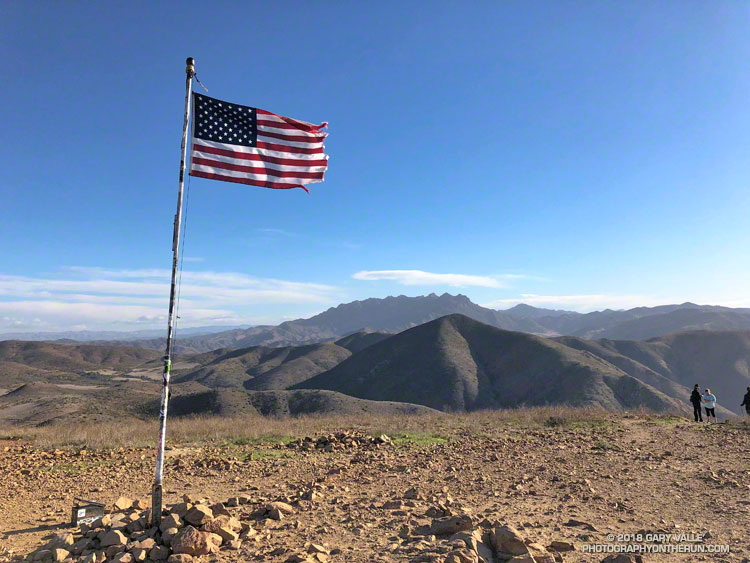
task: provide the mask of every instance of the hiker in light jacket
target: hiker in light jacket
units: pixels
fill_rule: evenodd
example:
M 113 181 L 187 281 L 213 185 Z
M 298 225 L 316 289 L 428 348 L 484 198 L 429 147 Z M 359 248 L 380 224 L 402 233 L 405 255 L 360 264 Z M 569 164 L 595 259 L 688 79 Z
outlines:
M 703 397 L 703 401 L 707 417 L 707 421 L 709 424 L 711 420 L 711 416 L 713 416 L 715 422 L 718 422 L 715 413 L 716 400 L 716 396 L 712 394 L 710 389 L 706 387 Z
M 703 422 L 702 415 L 702 398 L 701 394 L 699 390 L 699 386 L 697 383 L 694 388 L 690 397 L 690 402 L 692 403 L 694 410 L 694 416 L 695 422 Z

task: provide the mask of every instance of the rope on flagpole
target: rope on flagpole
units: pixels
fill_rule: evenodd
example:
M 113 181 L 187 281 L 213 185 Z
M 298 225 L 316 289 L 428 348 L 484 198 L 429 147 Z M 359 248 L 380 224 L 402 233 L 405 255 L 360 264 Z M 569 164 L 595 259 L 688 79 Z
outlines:
M 177 330 L 180 318 L 179 313 L 180 309 L 181 289 L 182 276 L 185 254 L 185 243 L 188 221 L 189 204 L 190 194 L 191 177 L 189 174 L 186 191 L 186 195 L 184 211 L 184 217 L 182 231 L 182 240 L 181 244 L 182 252 L 180 256 L 179 277 L 178 275 L 177 292 L 175 310 L 174 337 L 171 343 L 170 352 L 170 356 L 171 356 L 177 336 Z

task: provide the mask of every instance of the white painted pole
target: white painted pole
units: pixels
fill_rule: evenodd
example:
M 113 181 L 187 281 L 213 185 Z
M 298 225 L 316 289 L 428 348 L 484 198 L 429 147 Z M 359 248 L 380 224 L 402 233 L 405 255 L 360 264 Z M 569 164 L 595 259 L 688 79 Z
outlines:
M 172 344 L 175 316 L 176 282 L 177 278 L 182 209 L 183 192 L 187 153 L 187 141 L 190 112 L 190 100 L 192 88 L 192 79 L 195 73 L 194 58 L 186 58 L 186 89 L 183 130 L 181 149 L 182 156 L 180 165 L 177 210 L 174 221 L 173 244 L 173 256 L 166 351 L 164 359 L 163 386 L 161 397 L 161 402 L 159 423 L 160 425 L 158 443 L 155 477 L 152 493 L 152 525 L 157 525 L 161 522 L 162 508 L 162 488 L 166 430 L 166 424 L 169 396 L 169 386 L 171 371 L 171 362 Z

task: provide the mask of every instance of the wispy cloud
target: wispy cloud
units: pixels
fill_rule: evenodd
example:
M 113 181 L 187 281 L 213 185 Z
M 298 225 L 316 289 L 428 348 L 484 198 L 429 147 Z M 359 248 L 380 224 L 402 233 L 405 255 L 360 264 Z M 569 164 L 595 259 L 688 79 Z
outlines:
M 255 228 L 256 232 L 260 233 L 265 236 L 278 236 L 290 238 L 294 238 L 300 236 L 295 232 L 278 228 Z
M 122 327 L 145 328 L 165 320 L 171 272 L 165 269 L 110 269 L 72 266 L 65 269 L 64 275 L 39 277 L 0 275 L 0 330 L 25 328 L 36 330 L 55 330 L 84 325 L 93 328 L 105 325 Z M 341 295 L 338 287 L 330 285 L 255 277 L 240 273 L 185 270 L 182 275 L 180 311 L 184 326 L 207 324 L 243 324 L 251 322 L 240 312 L 246 309 L 277 304 L 316 305 L 330 305 L 338 302 Z
M 494 288 L 504 287 L 503 282 L 495 276 L 484 276 L 448 273 L 435 273 L 418 270 L 379 270 L 377 271 L 359 271 L 352 275 L 353 279 L 371 281 L 388 280 L 395 281 L 403 285 L 414 286 L 422 285 L 427 286 L 441 285 L 455 287 L 463 287 L 472 286 Z

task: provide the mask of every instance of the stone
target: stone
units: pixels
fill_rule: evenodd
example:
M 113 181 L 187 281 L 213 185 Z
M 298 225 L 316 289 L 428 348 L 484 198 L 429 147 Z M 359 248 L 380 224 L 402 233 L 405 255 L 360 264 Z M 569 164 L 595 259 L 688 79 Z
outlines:
M 174 527 L 166 529 L 162 533 L 161 540 L 164 545 L 171 545 L 173 538 L 179 533 L 179 529 Z
M 193 559 L 191 555 L 185 554 L 173 554 L 168 557 L 167 563 L 192 563 Z
M 138 545 L 138 547 L 144 549 L 149 550 L 153 548 L 156 544 L 155 540 L 152 538 L 148 538 L 141 540 Z
M 211 533 L 199 531 L 192 526 L 188 525 L 173 538 L 171 544 L 172 549 L 175 554 L 187 554 L 193 556 L 197 556 L 206 555 L 217 551 L 217 546 Z M 219 544 L 222 542 L 219 537 Z
M 135 548 L 130 551 L 133 558 L 133 561 L 138 562 L 142 562 L 146 559 L 148 554 L 148 550 L 143 548 Z
M 330 552 L 328 549 L 321 545 L 313 543 L 310 543 L 307 548 L 307 552 L 312 554 L 317 553 L 329 554 Z
M 598 531 L 593 525 L 587 522 L 574 519 L 570 519 L 563 525 L 570 527 L 582 527 L 587 530 L 595 532 Z
M 513 527 L 505 525 L 494 528 L 491 534 L 491 542 L 494 549 L 497 553 L 512 555 L 527 555 L 529 551 L 519 531 Z
M 210 506 L 214 516 L 224 515 L 231 516 L 231 513 L 227 509 L 223 503 L 217 503 Z
M 127 544 L 127 540 L 123 533 L 117 530 L 110 530 L 103 535 L 100 543 L 102 547 L 113 546 L 123 546 Z
M 70 552 L 75 555 L 81 555 L 85 550 L 89 549 L 92 543 L 90 539 L 84 537 L 75 542 L 70 548 Z
M 551 542 L 549 549 L 560 552 L 574 551 L 576 549 L 573 543 L 562 541 L 558 541 L 556 540 Z
M 268 513 L 268 517 L 272 519 L 277 521 L 281 521 L 284 517 L 284 513 L 280 510 L 277 508 L 272 508 Z
M 133 563 L 134 559 L 131 553 L 123 552 L 110 559 L 111 563 Z
M 226 545 L 227 549 L 234 550 L 239 550 L 242 544 L 242 540 L 235 540 L 228 542 Z
M 323 499 L 323 494 L 315 489 L 309 489 L 303 493 L 301 499 L 313 502 L 317 502 Z
M 294 508 L 287 503 L 278 501 L 274 501 L 276 502 L 271 502 L 268 506 L 269 510 L 276 509 L 285 515 L 289 515 L 294 513 Z
M 147 523 L 142 519 L 137 519 L 137 520 L 129 522 L 126 527 L 126 530 L 132 534 L 132 533 L 136 532 L 140 532 L 146 529 Z
M 60 548 L 57 548 L 52 550 L 53 560 L 56 561 L 63 561 L 70 556 L 70 552 L 64 549 Z
M 152 548 L 149 553 L 149 558 L 153 561 L 159 561 L 169 559 L 170 551 L 168 547 L 160 545 L 157 545 Z
M 421 500 L 425 497 L 424 496 L 420 494 L 419 490 L 415 487 L 413 487 L 409 489 L 403 494 L 404 499 L 417 500 Z
M 547 549 L 542 545 L 538 543 L 531 542 L 526 544 L 529 550 L 529 553 L 535 563 L 555 563 L 555 559 L 554 555 L 547 551 Z
M 488 561 L 493 561 L 494 557 L 492 548 L 488 543 L 484 541 L 483 535 L 481 530 L 477 529 L 472 531 L 465 531 L 459 532 L 450 537 L 449 541 L 462 540 L 468 549 L 478 554 L 478 556 Z
M 104 557 L 99 558 L 101 557 L 100 556 L 98 552 L 92 552 L 84 557 L 82 561 L 82 563 L 101 563 L 104 561 Z
M 118 555 L 120 553 L 125 551 L 125 546 L 121 545 L 108 546 L 105 552 L 106 558 L 111 559 Z
M 242 524 L 235 518 L 222 515 L 206 523 L 202 527 L 203 531 L 211 532 L 221 536 L 224 541 L 233 541 L 239 538 L 238 532 L 242 529 Z
M 445 560 L 445 563 L 478 563 L 478 558 L 477 554 L 473 553 L 468 549 L 460 549 L 452 552 L 448 554 Z
M 46 561 L 44 560 L 51 561 L 52 559 L 52 550 L 46 549 L 42 549 L 35 552 L 33 559 L 35 561 Z
M 194 505 L 184 502 L 173 505 L 170 509 L 170 513 L 177 514 L 182 519 L 193 506 Z
M 65 549 L 74 545 L 74 536 L 71 534 L 65 533 L 55 535 L 47 544 L 47 549 L 54 550 L 52 549 L 61 548 Z
M 177 514 L 169 514 L 166 518 L 162 519 L 159 527 L 162 532 L 168 529 L 173 528 L 181 528 L 184 523 Z
M 129 509 L 133 507 L 133 501 L 127 497 L 122 496 L 113 504 L 117 510 L 124 511 Z
M 460 531 L 471 530 L 473 527 L 473 523 L 472 519 L 469 515 L 463 514 L 449 517 L 434 519 L 429 529 L 429 533 L 435 535 L 440 535 L 453 534 Z
M 184 518 L 186 522 L 195 526 L 199 526 L 211 519 L 213 519 L 213 514 L 210 508 L 204 505 L 195 505 L 186 513 Z
M 110 515 L 105 515 L 95 520 L 90 526 L 95 529 L 98 528 L 104 528 L 110 526 L 112 522 Z
M 387 501 L 383 504 L 383 508 L 389 510 L 397 510 L 401 509 L 405 506 L 402 501 L 397 499 Z
M 203 524 L 202 529 L 205 531 L 209 531 L 213 532 L 220 527 L 228 527 L 233 530 L 239 530 L 242 525 L 236 518 L 224 515 L 220 515 Z

